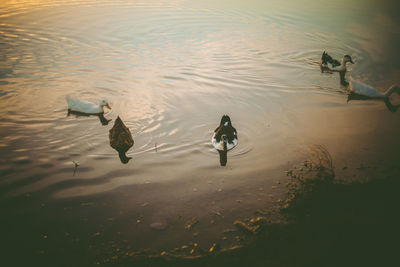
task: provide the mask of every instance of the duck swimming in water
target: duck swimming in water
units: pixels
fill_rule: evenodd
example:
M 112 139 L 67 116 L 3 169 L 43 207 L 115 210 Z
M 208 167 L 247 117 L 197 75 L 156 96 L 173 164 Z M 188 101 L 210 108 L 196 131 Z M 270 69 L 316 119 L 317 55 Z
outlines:
M 355 94 L 361 96 L 363 96 L 370 99 L 388 99 L 391 95 L 391 94 L 395 92 L 400 95 L 400 87 L 397 85 L 393 85 L 387 90 L 383 93 L 379 91 L 371 86 L 358 81 L 351 80 L 349 90 L 350 94 Z
M 212 139 L 212 143 L 215 149 L 217 149 L 220 155 L 220 162 L 221 166 L 225 166 L 227 162 L 227 151 L 231 150 L 236 146 L 238 142 L 237 133 L 236 129 L 233 127 L 229 115 L 223 115 L 221 119 L 220 125 L 215 129 Z
M 339 72 L 340 77 L 340 81 L 342 85 L 346 86 L 349 84 L 345 79 L 345 75 L 347 71 L 346 63 L 350 63 L 354 64 L 354 63 L 350 55 L 344 55 L 340 63 L 338 60 L 332 58 L 329 54 L 324 51 L 321 58 L 321 65 L 320 63 L 321 72 Z
M 101 100 L 99 104 L 92 103 L 84 100 L 81 100 L 77 98 L 73 98 L 69 96 L 65 96 L 68 104 L 68 111 L 73 111 L 71 112 L 86 114 L 90 115 L 94 115 L 103 114 L 104 112 L 103 108 L 106 107 L 109 109 L 111 109 L 110 105 L 108 103 L 105 99 Z
M 353 100 L 383 100 L 390 111 L 395 112 L 400 106 L 400 105 L 392 105 L 390 101 L 390 96 L 394 93 L 400 94 L 400 87 L 397 85 L 393 85 L 387 90 L 383 93 L 375 88 L 371 86 L 358 81 L 350 80 L 349 93 L 348 97 L 348 101 Z
M 131 158 L 132 157 L 127 157 L 125 153 L 133 146 L 134 142 L 132 135 L 130 131 L 125 125 L 119 117 L 119 115 L 115 121 L 114 126 L 110 129 L 109 134 L 109 138 L 110 146 L 119 152 L 119 156 L 122 163 L 126 164 Z

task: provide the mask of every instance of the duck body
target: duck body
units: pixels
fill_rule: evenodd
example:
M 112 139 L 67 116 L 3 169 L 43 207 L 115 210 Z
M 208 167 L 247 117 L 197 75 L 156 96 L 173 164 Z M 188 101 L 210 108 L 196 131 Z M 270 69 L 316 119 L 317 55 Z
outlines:
M 337 68 L 335 67 L 340 66 L 340 62 L 337 60 L 332 58 L 329 54 L 324 51 L 321 57 L 321 66 L 324 67 L 332 69 L 330 68 Z
M 131 133 L 129 129 L 125 125 L 122 121 L 119 116 L 118 116 L 114 123 L 114 126 L 110 129 L 109 134 L 109 138 L 110 146 L 119 152 L 119 155 L 122 163 L 127 163 L 131 158 L 126 156 L 125 153 L 134 145 L 134 141 Z
M 351 80 L 350 83 L 349 90 L 349 94 L 351 95 L 355 95 L 361 97 L 365 99 L 372 99 L 389 100 L 391 94 L 396 92 L 396 93 L 400 95 L 400 87 L 396 85 L 393 85 L 387 90 L 383 93 L 375 88 L 371 86 L 361 82 L 353 80 Z
M 356 95 L 371 99 L 385 99 L 386 95 L 369 85 L 356 81 L 352 80 L 350 81 L 349 92 L 351 94 L 356 94 Z
M 68 106 L 68 110 L 74 112 L 91 115 L 94 115 L 103 114 L 104 112 L 103 108 L 104 106 L 110 109 L 112 108 L 109 105 L 105 99 L 101 100 L 99 104 L 97 104 L 76 98 L 70 97 L 71 96 L 66 96 L 66 98 Z
M 212 137 L 212 143 L 215 149 L 219 150 L 220 151 L 228 151 L 232 149 L 236 146 L 238 142 L 237 133 L 236 129 L 232 126 L 230 118 L 228 115 L 224 115 L 221 120 L 221 121 L 220 125 L 216 128 Z
M 236 146 L 238 142 L 237 133 L 236 129 L 232 126 L 231 121 L 228 115 L 224 115 L 221 120 L 220 124 L 215 130 L 211 141 L 215 149 L 219 152 L 220 160 L 220 165 L 225 166 L 227 162 L 227 152 L 232 149 Z

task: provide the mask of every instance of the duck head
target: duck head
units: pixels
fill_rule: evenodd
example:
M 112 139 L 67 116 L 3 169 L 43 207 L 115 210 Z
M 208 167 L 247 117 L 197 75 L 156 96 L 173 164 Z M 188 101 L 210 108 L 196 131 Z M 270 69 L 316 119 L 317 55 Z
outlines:
M 119 156 L 121 163 L 126 164 L 130 161 L 131 158 L 132 160 L 132 157 L 130 157 L 126 156 L 125 152 L 123 151 L 117 151 L 119 152 Z
M 346 64 L 348 62 L 354 64 L 354 63 L 350 55 L 344 55 L 342 60 L 343 64 Z
M 230 118 L 228 115 L 223 115 L 221 119 L 220 126 L 232 126 Z
M 110 105 L 108 104 L 107 100 L 103 99 L 102 99 L 99 104 L 101 108 L 102 107 L 103 109 L 104 106 L 108 108 L 109 109 L 111 109 Z

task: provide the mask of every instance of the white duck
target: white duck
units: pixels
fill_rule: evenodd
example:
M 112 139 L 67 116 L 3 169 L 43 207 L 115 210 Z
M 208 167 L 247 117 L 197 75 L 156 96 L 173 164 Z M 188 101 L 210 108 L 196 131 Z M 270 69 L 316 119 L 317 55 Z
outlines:
M 400 108 L 400 104 L 396 105 L 393 105 L 390 100 L 390 96 L 395 92 L 400 96 L 400 87 L 396 85 L 392 85 L 387 91 L 383 93 L 372 87 L 366 84 L 357 81 L 351 80 L 349 88 L 349 93 L 347 101 L 354 100 L 383 100 L 388 110 L 392 112 L 396 112 Z
M 104 112 L 103 108 L 104 106 L 108 108 L 108 109 L 112 109 L 108 103 L 105 99 L 101 100 L 99 104 L 92 103 L 84 100 L 81 100 L 77 98 L 73 98 L 69 96 L 65 96 L 68 104 L 68 110 L 74 112 L 97 115 L 98 114 L 103 114 Z

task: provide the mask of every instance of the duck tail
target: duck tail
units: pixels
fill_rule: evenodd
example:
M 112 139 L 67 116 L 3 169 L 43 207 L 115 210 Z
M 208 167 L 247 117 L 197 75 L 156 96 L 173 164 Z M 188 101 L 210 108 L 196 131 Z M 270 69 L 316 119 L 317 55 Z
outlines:
M 321 57 L 321 64 L 327 64 L 328 60 L 327 62 L 327 55 L 326 51 L 324 51 Z
M 114 125 L 114 126 L 119 125 L 117 126 L 122 125 L 124 125 L 121 127 L 126 127 L 120 118 L 119 116 L 119 114 L 115 120 Z

